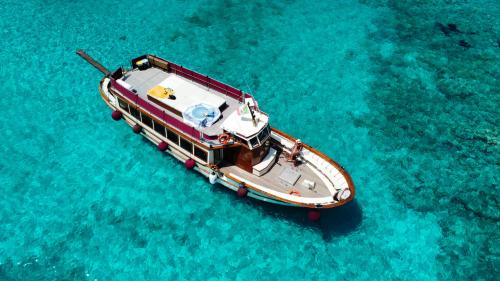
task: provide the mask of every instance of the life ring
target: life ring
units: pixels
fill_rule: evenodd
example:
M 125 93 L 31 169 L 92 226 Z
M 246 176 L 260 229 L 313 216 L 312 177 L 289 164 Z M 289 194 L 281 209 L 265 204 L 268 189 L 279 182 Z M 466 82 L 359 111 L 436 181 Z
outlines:
M 297 196 L 301 196 L 301 193 L 300 192 L 295 190 L 292 190 L 287 194 Z
M 225 145 L 229 143 L 230 138 L 231 138 L 229 134 L 224 133 L 222 134 L 218 137 L 218 141 L 222 144 Z

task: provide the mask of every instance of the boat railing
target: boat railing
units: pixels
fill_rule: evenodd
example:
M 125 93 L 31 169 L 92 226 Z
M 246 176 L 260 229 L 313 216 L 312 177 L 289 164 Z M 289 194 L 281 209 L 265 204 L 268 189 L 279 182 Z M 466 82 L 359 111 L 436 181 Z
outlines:
M 169 61 L 163 59 L 153 55 L 148 55 L 148 59 L 151 64 L 156 66 L 169 72 L 172 72 L 183 77 L 214 90 L 239 101 L 239 102 L 243 102 L 244 98 L 253 98 L 253 96 L 240 90 L 219 81 L 186 68 L 182 66 Z M 269 116 L 258 108 L 257 107 L 257 111 L 264 115 Z
M 167 70 L 168 72 L 172 72 L 178 75 L 210 88 L 239 101 L 242 101 L 244 96 L 249 95 L 240 90 L 235 88 L 194 71 L 193 71 L 175 63 L 167 61 L 155 56 L 149 55 L 148 59 L 154 65 Z

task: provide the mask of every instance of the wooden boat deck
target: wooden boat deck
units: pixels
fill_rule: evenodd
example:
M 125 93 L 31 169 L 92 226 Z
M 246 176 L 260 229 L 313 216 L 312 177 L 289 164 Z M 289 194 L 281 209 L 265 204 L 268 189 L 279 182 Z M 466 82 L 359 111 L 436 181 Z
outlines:
M 134 70 L 126 73 L 122 79 L 122 80 L 131 85 L 140 97 L 145 100 L 148 100 L 147 94 L 148 90 L 157 85 L 172 75 L 175 75 L 179 78 L 187 81 L 187 82 L 195 84 L 204 89 L 204 90 L 224 99 L 227 106 L 221 112 L 221 118 L 210 127 L 199 128 L 205 135 L 218 135 L 223 132 L 220 126 L 229 115 L 235 111 L 236 111 L 239 106 L 239 101 L 202 85 L 198 84 L 197 83 L 174 73 L 169 73 L 161 69 L 154 67 L 152 67 L 145 70 Z M 154 106 L 182 122 L 183 118 L 179 115 L 175 114 L 156 104 L 150 103 Z
M 324 197 L 332 195 L 321 179 L 312 171 L 312 169 L 305 164 L 301 164 L 295 167 L 294 167 L 292 163 L 286 161 L 286 157 L 282 152 L 278 156 L 278 160 L 268 172 L 260 177 L 246 171 L 234 165 L 221 167 L 220 171 L 224 173 L 229 173 L 246 180 L 244 181 L 250 184 L 254 183 L 280 192 L 288 194 L 292 191 L 297 191 L 304 197 Z M 293 185 L 281 179 L 280 176 L 284 170 L 288 168 L 300 173 L 300 178 Z M 316 183 L 314 188 L 309 188 L 302 185 L 302 184 L 305 179 L 312 181 Z

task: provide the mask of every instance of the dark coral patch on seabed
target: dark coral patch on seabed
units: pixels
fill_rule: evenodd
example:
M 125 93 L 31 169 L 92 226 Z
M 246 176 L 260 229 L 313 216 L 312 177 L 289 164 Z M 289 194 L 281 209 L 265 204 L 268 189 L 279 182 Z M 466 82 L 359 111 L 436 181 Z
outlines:
M 450 4 L 444 1 L 424 1 L 408 3 L 404 1 L 387 1 L 395 15 L 394 22 L 398 23 L 393 30 L 388 29 L 382 32 L 395 35 L 397 48 L 390 57 L 383 57 L 374 52 L 373 59 L 380 62 L 372 69 L 381 77 L 372 84 L 372 94 L 368 98 L 370 114 L 359 120 L 357 124 L 369 128 L 374 140 L 384 153 L 377 156 L 392 180 L 391 190 L 397 198 L 409 208 L 438 215 L 443 234 L 440 244 L 441 250 L 438 256 L 442 269 L 442 279 L 466 280 L 495 280 L 500 274 L 500 201 L 499 197 L 500 153 L 500 53 L 492 43 L 500 34 L 498 14 L 493 16 L 500 8 L 491 1 L 485 1 L 494 11 L 478 9 L 475 2 Z M 459 51 L 450 41 L 456 36 L 464 36 L 457 26 L 464 30 L 477 30 L 481 32 L 470 32 L 470 37 L 458 41 L 468 52 Z M 438 31 L 433 26 L 437 19 L 455 19 L 459 24 L 436 24 Z M 468 40 L 475 40 L 474 49 Z

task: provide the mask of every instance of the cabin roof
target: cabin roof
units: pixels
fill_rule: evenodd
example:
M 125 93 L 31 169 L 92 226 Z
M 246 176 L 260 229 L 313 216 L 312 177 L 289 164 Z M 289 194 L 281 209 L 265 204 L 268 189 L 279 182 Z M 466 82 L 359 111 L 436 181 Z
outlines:
M 221 118 L 208 127 L 195 128 L 206 135 L 213 136 L 220 135 L 224 129 L 244 137 L 250 136 L 256 133 L 267 124 L 267 116 L 259 112 L 256 113 L 260 120 L 255 127 L 251 120 L 245 120 L 240 118 L 237 114 L 237 110 L 242 103 L 236 99 L 215 90 L 176 74 L 156 67 L 151 67 L 145 70 L 133 69 L 129 71 L 122 77 L 117 79 L 117 83 L 130 91 L 134 92 L 149 103 L 157 108 L 182 122 L 187 123 L 183 120 L 182 113 L 191 106 L 202 103 L 208 104 L 221 110 Z M 158 85 L 172 89 L 176 98 L 176 100 L 151 97 L 147 94 L 149 90 Z
M 268 116 L 260 112 L 256 111 L 254 112 L 255 118 L 255 124 L 251 117 L 245 116 L 237 111 L 234 111 L 221 125 L 223 129 L 232 133 L 235 133 L 240 136 L 248 139 L 250 137 L 256 134 L 260 131 L 267 125 L 268 121 Z

